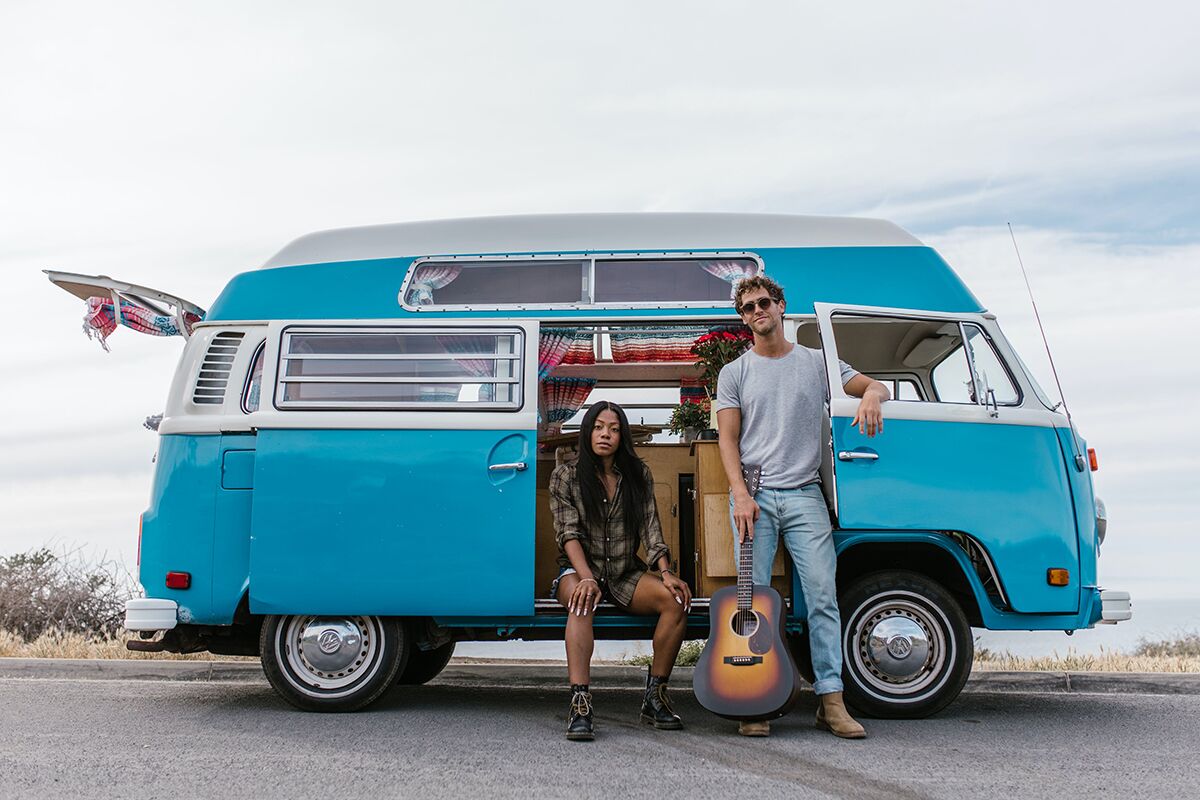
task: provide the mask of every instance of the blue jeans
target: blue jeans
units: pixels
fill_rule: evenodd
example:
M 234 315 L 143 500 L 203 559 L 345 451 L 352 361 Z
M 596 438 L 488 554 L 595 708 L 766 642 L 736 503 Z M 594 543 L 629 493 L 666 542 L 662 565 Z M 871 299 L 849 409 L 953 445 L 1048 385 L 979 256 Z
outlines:
M 820 486 L 814 483 L 797 489 L 761 489 L 755 498 L 760 508 L 759 518 L 754 527 L 752 579 L 756 585 L 770 585 L 771 570 L 781 534 L 792 560 L 807 609 L 808 631 L 815 679 L 814 690 L 817 695 L 843 691 L 842 670 L 841 626 L 836 593 L 836 556 L 828 512 Z M 735 564 L 739 556 L 736 532 L 733 540 Z M 731 528 L 737 532 L 733 519 L 733 501 L 730 497 Z

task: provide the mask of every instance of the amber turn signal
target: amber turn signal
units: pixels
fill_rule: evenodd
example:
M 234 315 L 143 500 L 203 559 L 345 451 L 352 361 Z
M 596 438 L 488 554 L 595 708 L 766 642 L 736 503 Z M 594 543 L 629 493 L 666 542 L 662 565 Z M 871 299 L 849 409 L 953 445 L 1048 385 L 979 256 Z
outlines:
M 1050 585 L 1057 586 L 1065 586 L 1069 585 L 1070 579 L 1069 570 L 1061 568 L 1051 568 L 1047 570 L 1047 581 Z
M 1090 468 L 1093 472 L 1098 470 L 1098 457 L 1095 448 L 1088 448 L 1088 455 Z
M 191 578 L 190 573 L 184 572 L 168 572 L 166 575 L 166 587 L 172 589 L 186 589 L 190 588 L 190 584 Z

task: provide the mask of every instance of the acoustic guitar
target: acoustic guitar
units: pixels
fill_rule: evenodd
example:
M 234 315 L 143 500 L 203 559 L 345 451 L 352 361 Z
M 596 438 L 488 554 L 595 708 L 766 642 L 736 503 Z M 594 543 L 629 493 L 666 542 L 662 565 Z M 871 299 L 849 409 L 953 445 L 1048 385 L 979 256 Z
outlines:
M 790 651 L 784 641 L 784 606 L 780 594 L 769 586 L 754 585 L 752 579 L 752 542 L 747 539 L 740 544 L 737 585 L 720 589 L 710 599 L 710 631 L 709 638 L 696 666 L 693 679 L 694 693 L 699 703 L 710 711 L 725 718 L 752 721 L 775 719 L 788 713 L 798 698 L 800 690 L 800 678 Z

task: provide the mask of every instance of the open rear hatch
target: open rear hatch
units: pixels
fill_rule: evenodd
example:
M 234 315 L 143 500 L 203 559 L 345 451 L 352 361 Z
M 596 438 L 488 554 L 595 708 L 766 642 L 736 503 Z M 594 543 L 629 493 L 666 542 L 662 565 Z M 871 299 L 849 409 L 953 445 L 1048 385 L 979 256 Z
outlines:
M 45 270 L 50 281 L 71 294 L 85 301 L 87 307 L 84 316 L 84 332 L 91 338 L 96 337 L 107 351 L 106 339 L 120 324 L 149 335 L 189 337 L 193 326 L 204 319 L 206 310 L 197 305 L 172 294 L 103 276 L 93 276 Z

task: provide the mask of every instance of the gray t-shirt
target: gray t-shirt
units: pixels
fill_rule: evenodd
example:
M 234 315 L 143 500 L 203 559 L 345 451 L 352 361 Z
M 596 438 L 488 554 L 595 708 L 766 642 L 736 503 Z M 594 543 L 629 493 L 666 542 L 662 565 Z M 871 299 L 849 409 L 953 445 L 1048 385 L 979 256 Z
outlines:
M 765 488 L 794 488 L 817 480 L 820 463 L 821 431 L 829 389 L 822 351 L 797 345 L 787 355 L 777 358 L 763 357 L 750 350 L 723 368 L 719 374 L 716 401 L 716 409 L 737 408 L 741 410 L 740 454 L 743 463 L 762 466 L 761 486 Z M 843 386 L 859 373 L 844 362 L 839 362 Z

